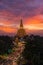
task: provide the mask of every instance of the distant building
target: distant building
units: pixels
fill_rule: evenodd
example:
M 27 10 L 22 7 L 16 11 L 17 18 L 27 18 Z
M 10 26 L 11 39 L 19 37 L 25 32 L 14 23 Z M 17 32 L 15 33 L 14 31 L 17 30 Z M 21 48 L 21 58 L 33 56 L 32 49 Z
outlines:
M 25 36 L 26 36 L 26 34 L 25 30 L 23 26 L 22 20 L 21 18 L 20 25 L 20 26 L 17 32 L 17 36 L 21 38 Z
M 21 45 L 22 43 L 25 44 L 26 43 L 23 38 L 24 36 L 25 38 L 26 34 L 25 30 L 23 26 L 22 19 L 20 22 L 20 26 L 15 37 L 15 40 L 13 42 L 15 46 Z

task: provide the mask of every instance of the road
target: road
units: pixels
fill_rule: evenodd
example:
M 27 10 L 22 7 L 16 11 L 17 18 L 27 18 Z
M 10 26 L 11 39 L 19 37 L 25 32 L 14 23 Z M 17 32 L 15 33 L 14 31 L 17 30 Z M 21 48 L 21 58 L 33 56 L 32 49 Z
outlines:
M 15 46 L 14 50 L 15 48 L 15 52 L 12 52 L 7 58 L 4 63 L 0 64 L 1 65 L 18 65 L 17 62 L 19 59 L 25 47 L 25 45 L 23 43 L 19 42 L 18 43 L 18 47 L 16 48 Z

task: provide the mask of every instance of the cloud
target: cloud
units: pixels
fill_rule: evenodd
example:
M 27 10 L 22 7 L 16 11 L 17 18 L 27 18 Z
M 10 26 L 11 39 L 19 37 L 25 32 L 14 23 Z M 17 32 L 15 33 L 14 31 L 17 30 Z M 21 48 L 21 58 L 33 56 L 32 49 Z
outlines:
M 42 10 L 40 7 L 42 7 L 43 6 L 43 0 L 3 0 L 1 1 L 2 4 L 1 4 L 0 9 L 4 9 L 4 10 L 7 10 L 13 13 L 14 15 L 18 17 L 18 16 L 26 17 L 27 16 L 27 17 L 35 16 L 36 14 L 38 14 L 38 12 L 36 12 L 41 10 L 38 10 L 40 8 Z M 37 11 L 36 10 L 37 10 Z M 24 13 L 24 14 L 23 13 Z
M 7 27 L 8 30 L 12 30 L 12 27 L 16 28 L 15 24 L 16 25 L 18 26 L 21 18 L 23 19 L 24 23 L 25 24 L 29 24 L 27 25 L 32 24 L 40 24 L 38 23 L 42 24 L 41 23 L 43 24 L 43 0 L 0 0 L 0 26 L 6 26 L 4 27 L 9 26 L 11 28 L 8 29 Z M 5 31 L 4 29 L 3 31 Z M 13 26 L 13 24 L 14 24 L 14 25 Z M 1 27 L 1 29 L 2 29 L 2 28 Z M 5 29 L 6 29 L 6 28 L 5 27 Z

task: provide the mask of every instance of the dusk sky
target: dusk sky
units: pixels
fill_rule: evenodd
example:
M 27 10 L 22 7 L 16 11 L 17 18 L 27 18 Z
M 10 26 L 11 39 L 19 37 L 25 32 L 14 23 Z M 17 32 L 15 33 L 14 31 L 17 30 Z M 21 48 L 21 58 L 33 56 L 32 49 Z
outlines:
M 36 35 L 36 34 L 39 35 L 43 35 L 43 0 L 0 0 L 0 35 L 7 35 L 5 34 L 10 35 L 12 35 L 16 33 L 19 27 L 20 21 L 21 18 L 23 21 L 24 27 L 26 31 L 26 33 L 31 34 L 32 33 Z

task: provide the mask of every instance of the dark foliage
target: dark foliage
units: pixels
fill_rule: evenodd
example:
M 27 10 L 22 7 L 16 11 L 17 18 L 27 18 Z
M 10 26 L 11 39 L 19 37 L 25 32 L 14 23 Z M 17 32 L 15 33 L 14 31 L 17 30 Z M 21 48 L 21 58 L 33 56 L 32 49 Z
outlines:
M 43 63 L 43 37 L 41 37 L 37 35 L 38 36 L 31 35 L 29 36 L 24 37 L 24 38 L 26 42 L 25 48 L 23 54 L 23 56 L 27 61 L 26 65 L 40 65 L 40 63 Z
M 13 48 L 13 46 L 12 39 L 8 36 L 0 36 L 0 54 L 3 54 L 8 53 L 8 50 Z

